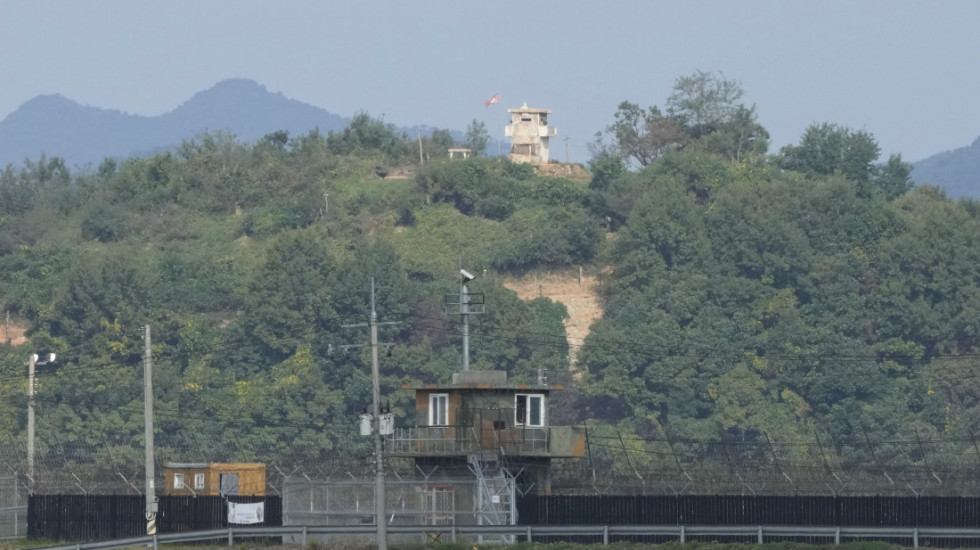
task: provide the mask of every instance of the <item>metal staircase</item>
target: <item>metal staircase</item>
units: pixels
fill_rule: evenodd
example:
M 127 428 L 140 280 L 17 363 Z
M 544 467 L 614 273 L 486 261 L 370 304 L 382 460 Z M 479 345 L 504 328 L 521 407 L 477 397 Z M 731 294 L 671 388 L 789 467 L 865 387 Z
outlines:
M 476 501 L 475 512 L 477 525 L 515 525 L 517 521 L 516 512 L 516 486 L 515 477 L 508 469 L 501 466 L 499 456 L 495 454 L 474 453 L 468 456 L 468 467 L 474 475 L 476 480 Z M 514 543 L 513 536 L 479 536 L 479 542 Z

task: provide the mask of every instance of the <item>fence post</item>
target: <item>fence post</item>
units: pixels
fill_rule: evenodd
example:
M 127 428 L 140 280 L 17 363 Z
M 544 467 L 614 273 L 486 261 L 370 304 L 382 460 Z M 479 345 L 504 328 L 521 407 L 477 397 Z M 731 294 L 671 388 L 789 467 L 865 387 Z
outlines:
M 603 528 L 603 545 L 608 545 L 609 543 L 609 527 L 610 526 L 606 525 Z
M 757 541 L 760 546 L 764 543 L 763 532 L 763 528 L 760 524 L 760 526 L 758 526 L 757 535 Z
M 158 541 L 157 534 L 153 534 L 152 537 L 152 544 L 153 550 L 158 550 Z
M 680 531 L 679 542 L 683 545 L 686 541 L 686 539 L 685 526 L 683 525 L 680 526 Z
M 456 541 L 456 527 L 454 524 L 451 528 L 451 541 L 455 543 Z
M 837 527 L 835 531 L 834 544 L 838 546 L 840 545 L 840 527 Z
M 530 543 L 531 541 L 532 543 L 532 528 L 529 524 L 526 529 L 526 541 Z
M 918 528 L 916 527 L 914 528 L 913 529 L 913 546 L 914 548 L 918 548 L 919 544 Z
M 233 546 L 233 539 L 234 541 L 233 534 L 233 528 L 229 526 L 228 531 L 227 542 L 229 547 Z
M 308 526 L 304 525 L 303 527 L 302 534 L 302 546 L 305 548 L 307 545 L 307 540 Z

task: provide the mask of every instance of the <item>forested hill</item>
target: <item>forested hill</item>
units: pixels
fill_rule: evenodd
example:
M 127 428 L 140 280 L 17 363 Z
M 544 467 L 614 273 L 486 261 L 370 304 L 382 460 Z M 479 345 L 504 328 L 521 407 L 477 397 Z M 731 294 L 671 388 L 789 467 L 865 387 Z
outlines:
M 172 151 L 73 173 L 56 157 L 0 172 L 0 292 L 6 308 L 31 328 L 27 346 L 0 348 L 0 438 L 24 436 L 24 362 L 27 352 L 56 351 L 59 360 L 39 376 L 38 436 L 69 442 L 137 441 L 142 431 L 141 326 L 152 324 L 160 440 L 185 434 L 238 442 L 270 461 L 286 452 L 316 457 L 353 448 L 356 416 L 369 401 L 368 351 L 347 345 L 365 343 L 367 333 L 344 326 L 367 320 L 370 277 L 377 281 L 378 313 L 383 325 L 382 392 L 403 426 L 415 405 L 405 381 L 447 382 L 460 363 L 459 320 L 446 312 L 444 296 L 456 293 L 459 263 L 479 276 L 470 289 L 484 294 L 487 313 L 471 326 L 473 369 L 505 369 L 514 381 L 532 381 L 540 367 L 571 389 L 552 410 L 554 424 L 589 422 L 595 432 L 614 428 L 641 441 L 666 434 L 679 450 L 696 454 L 724 436 L 771 443 L 788 461 L 824 439 L 823 459 L 836 465 L 937 460 L 970 455 L 978 410 L 978 342 L 980 326 L 980 202 L 950 199 L 935 187 L 911 185 L 908 164 L 895 154 L 884 160 L 871 133 L 815 123 L 795 145 L 771 155 L 754 110 L 739 103 L 740 90 L 711 74 L 699 73 L 679 81 L 663 109 L 623 102 L 597 145 L 589 182 L 540 176 L 530 167 L 482 157 L 452 161 L 441 156 L 453 139 L 443 130 L 422 141 L 428 162 L 405 179 L 380 178 L 375 166 L 411 165 L 418 149 L 394 128 L 364 114 L 339 133 L 272 133 L 254 142 L 206 133 Z M 602 275 L 603 315 L 582 343 L 573 374 L 563 327 L 564 307 L 544 297 L 523 302 L 501 284 L 503 274 L 579 269 Z M 636 457 L 607 467 L 640 467 Z M 894 441 L 920 441 L 910 451 Z M 702 92 L 720 86 L 706 103 Z
M 980 137 L 969 146 L 937 154 L 915 163 L 913 172 L 913 176 L 918 182 L 932 184 L 947 190 L 952 197 L 967 197 L 980 198 Z

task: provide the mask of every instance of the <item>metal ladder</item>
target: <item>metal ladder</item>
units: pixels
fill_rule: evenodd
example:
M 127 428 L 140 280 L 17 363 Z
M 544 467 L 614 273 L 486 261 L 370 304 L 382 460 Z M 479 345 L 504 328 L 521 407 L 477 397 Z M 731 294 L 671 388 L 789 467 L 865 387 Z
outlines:
M 515 477 L 509 470 L 500 466 L 499 456 L 495 455 L 486 456 L 482 453 L 468 455 L 468 467 L 475 476 L 477 493 L 475 514 L 478 525 L 516 525 L 516 501 L 515 497 L 516 487 Z M 494 536 L 488 535 L 479 537 L 479 542 L 514 543 L 514 537 L 509 535 Z

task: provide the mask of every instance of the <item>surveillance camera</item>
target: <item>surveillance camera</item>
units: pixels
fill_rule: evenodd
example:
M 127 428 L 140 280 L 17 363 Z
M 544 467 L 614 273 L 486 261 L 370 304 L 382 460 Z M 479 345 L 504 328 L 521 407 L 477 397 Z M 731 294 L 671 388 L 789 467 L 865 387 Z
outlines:
M 460 274 L 462 275 L 464 282 L 468 282 L 474 280 L 475 276 L 464 269 L 460 269 Z

